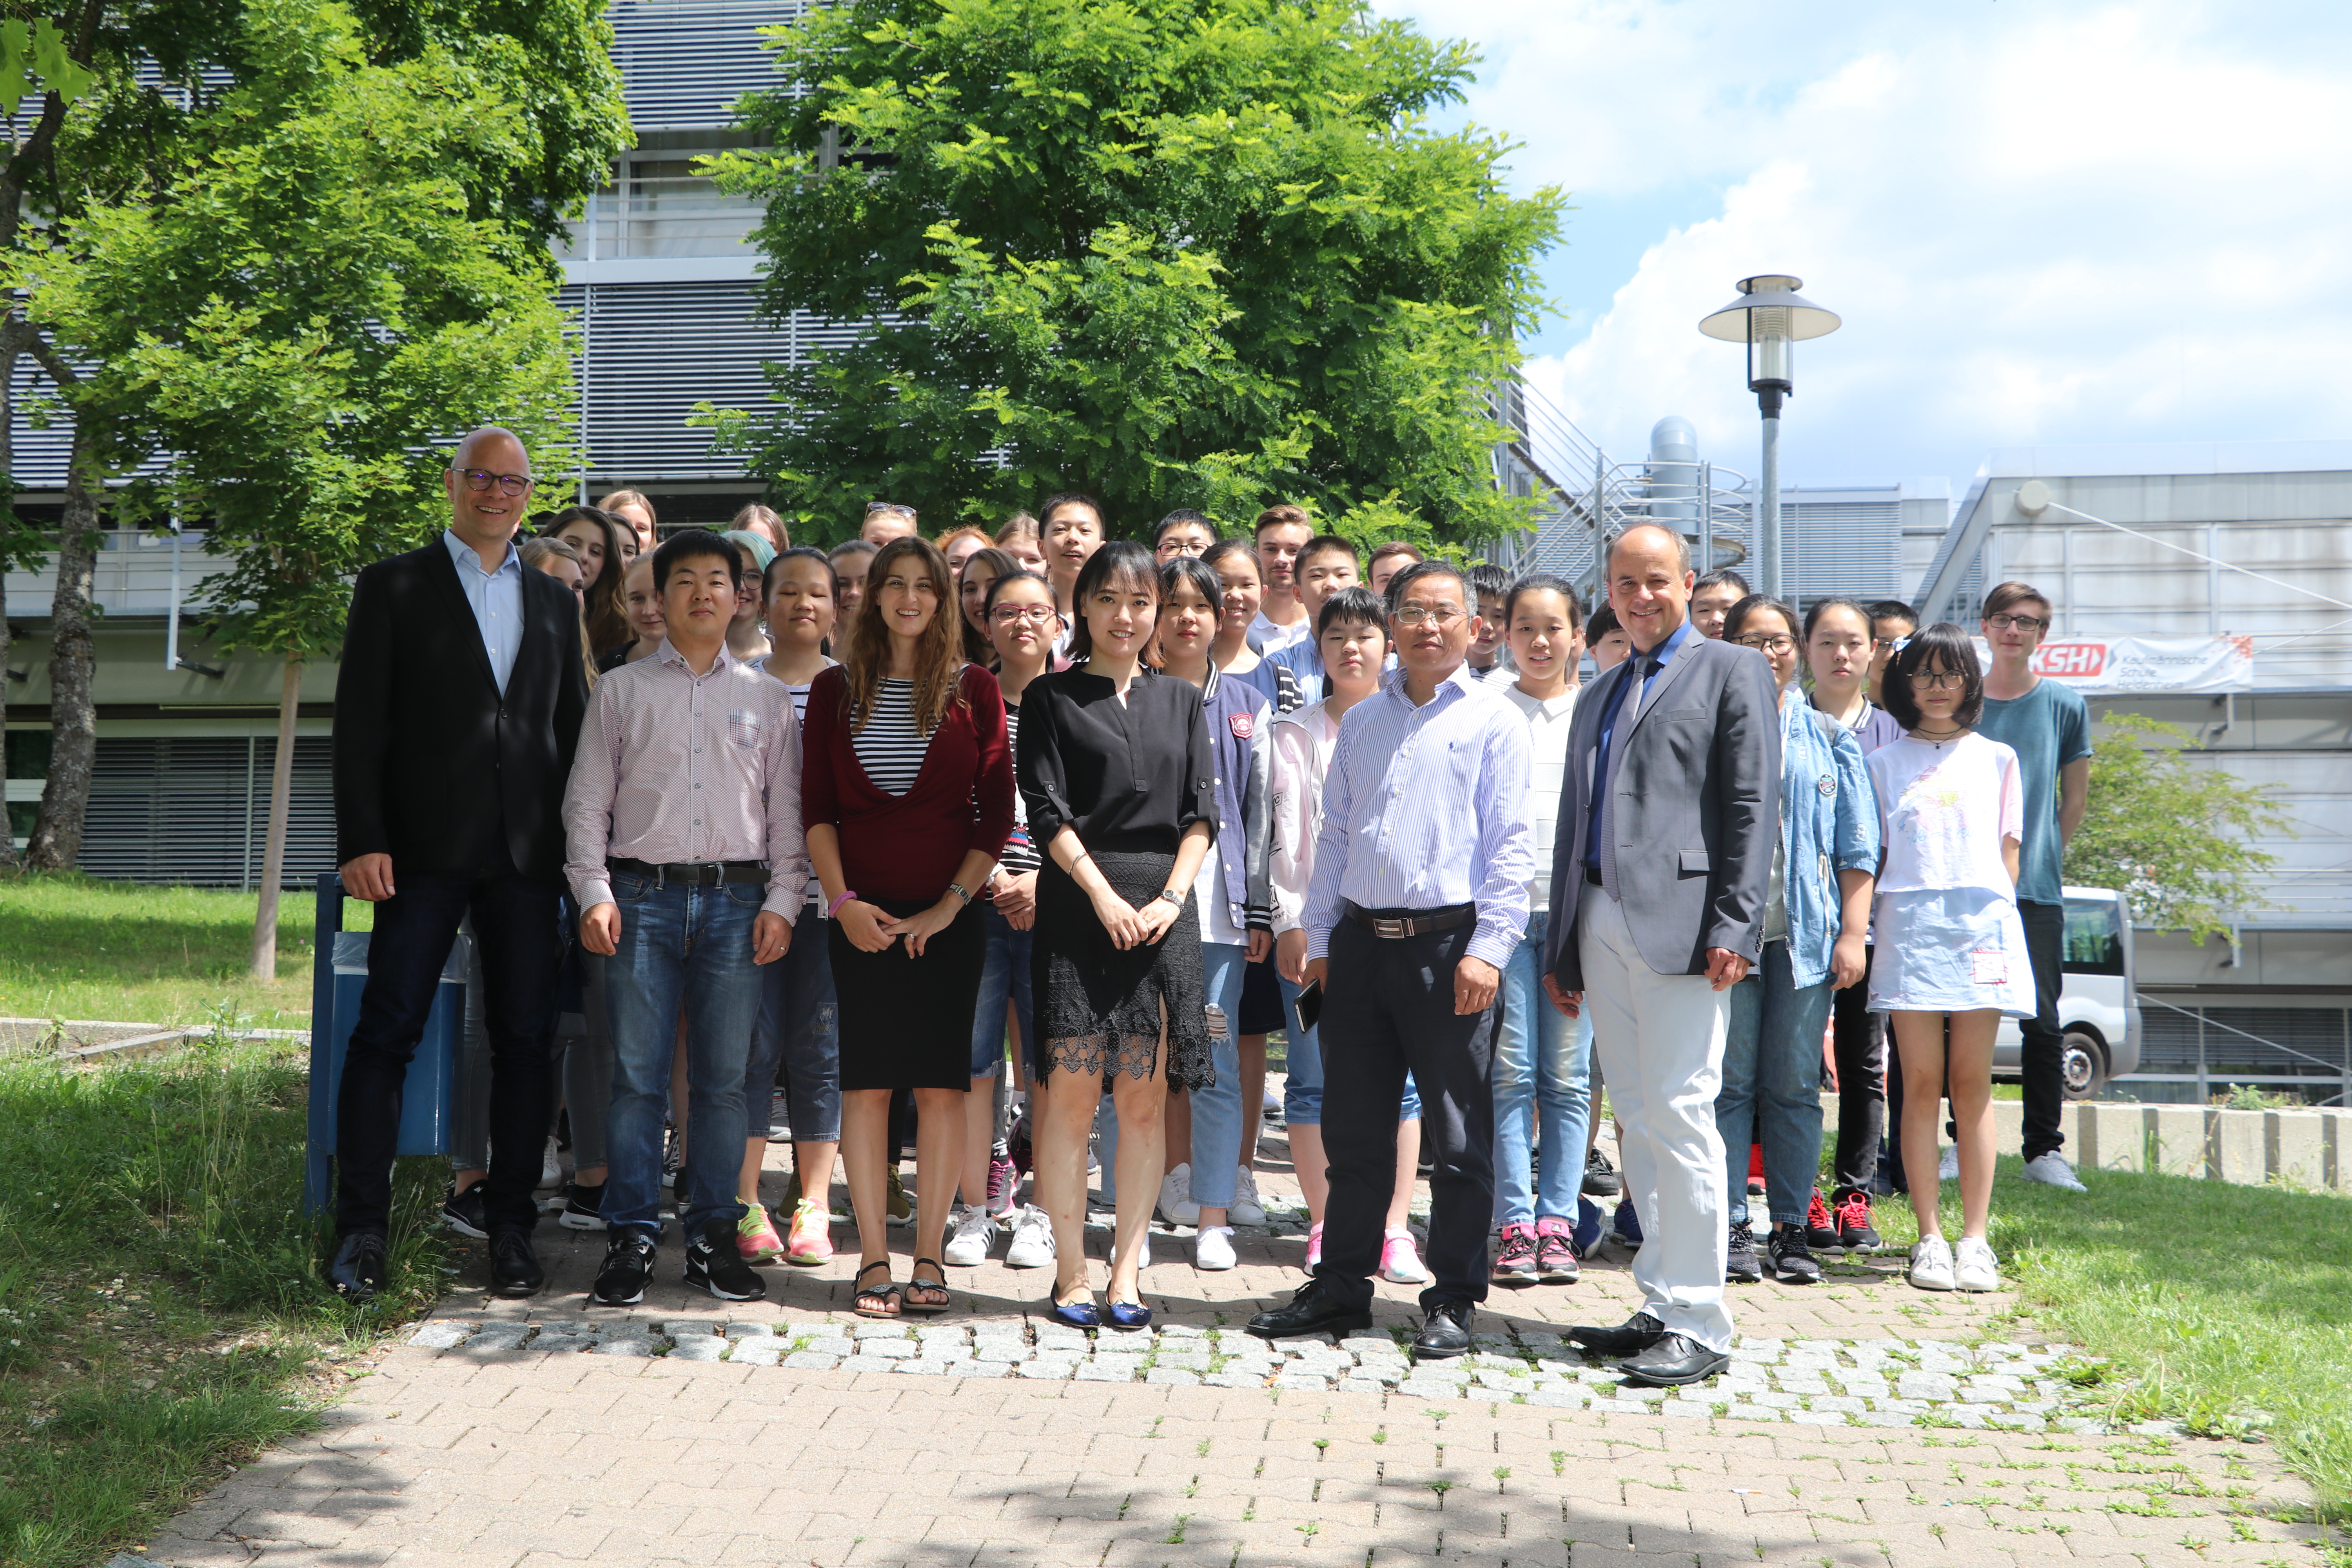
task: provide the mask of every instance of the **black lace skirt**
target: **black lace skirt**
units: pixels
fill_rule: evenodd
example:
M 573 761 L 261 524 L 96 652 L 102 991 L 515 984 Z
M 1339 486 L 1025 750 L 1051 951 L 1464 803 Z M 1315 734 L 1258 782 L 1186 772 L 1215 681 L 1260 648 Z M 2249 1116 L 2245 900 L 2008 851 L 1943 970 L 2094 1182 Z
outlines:
M 1050 858 L 1039 875 L 1033 963 L 1035 1022 L 1031 1051 L 1034 1077 L 1056 1070 L 1149 1077 L 1154 1068 L 1164 1013 L 1170 1051 L 1165 1075 L 1171 1089 L 1201 1089 L 1215 1083 L 1205 1016 L 1200 930 L 1196 907 L 1191 900 L 1159 942 L 1122 951 L 1114 944 L 1087 894 Z M 1172 854 L 1097 852 L 1091 858 L 1115 891 L 1139 908 L 1166 887 Z

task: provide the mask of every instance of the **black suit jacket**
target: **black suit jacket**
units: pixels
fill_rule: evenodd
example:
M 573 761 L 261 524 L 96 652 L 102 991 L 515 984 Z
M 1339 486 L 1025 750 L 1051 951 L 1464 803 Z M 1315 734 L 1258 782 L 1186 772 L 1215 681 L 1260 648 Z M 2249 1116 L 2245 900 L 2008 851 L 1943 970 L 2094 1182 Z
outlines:
M 499 830 L 515 868 L 534 879 L 560 878 L 565 847 L 560 807 L 587 700 L 577 602 L 557 580 L 529 567 L 521 571 L 524 632 L 503 698 L 446 540 L 438 535 L 423 548 L 363 568 L 355 584 L 337 686 L 333 751 L 339 864 L 369 853 L 389 853 L 394 871 L 468 876 L 483 867 Z

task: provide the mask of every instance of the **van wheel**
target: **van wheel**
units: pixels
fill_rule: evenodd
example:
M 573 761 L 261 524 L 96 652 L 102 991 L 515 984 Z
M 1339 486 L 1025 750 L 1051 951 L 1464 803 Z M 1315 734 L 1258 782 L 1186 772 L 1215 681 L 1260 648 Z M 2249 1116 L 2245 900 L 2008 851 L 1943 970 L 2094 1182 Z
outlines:
M 2104 1047 L 2093 1035 L 2078 1031 L 2068 1031 L 2062 1041 L 2062 1077 L 2065 1097 L 2071 1100 L 2086 1099 L 2108 1079 L 2108 1063 Z

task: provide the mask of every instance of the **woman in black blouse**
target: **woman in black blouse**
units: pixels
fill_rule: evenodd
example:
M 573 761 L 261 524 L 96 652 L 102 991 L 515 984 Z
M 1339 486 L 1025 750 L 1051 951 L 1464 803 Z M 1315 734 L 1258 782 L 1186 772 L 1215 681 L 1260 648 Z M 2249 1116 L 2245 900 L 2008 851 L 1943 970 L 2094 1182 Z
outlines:
M 1109 1286 L 1111 1326 L 1135 1330 L 1150 1323 L 1136 1275 L 1164 1163 L 1162 1111 L 1167 1087 L 1202 1088 L 1214 1083 L 1204 1009 L 1198 915 L 1189 895 L 1216 824 L 1213 755 L 1196 689 L 1139 668 L 1160 606 L 1154 561 L 1141 545 L 1106 543 L 1087 562 L 1075 584 L 1072 668 L 1032 680 L 1024 698 L 1016 770 L 1033 838 L 1046 853 L 1037 884 L 1033 974 L 1037 1022 L 1031 1070 L 1045 1106 L 1036 1134 L 1036 1194 L 1053 1222 L 1056 1271 L 1053 1316 L 1081 1328 L 1103 1322 L 1086 1278 L 1082 1229 L 1088 1131 L 1108 1076 L 1121 1133 L 1116 1163 L 1117 1220 Z

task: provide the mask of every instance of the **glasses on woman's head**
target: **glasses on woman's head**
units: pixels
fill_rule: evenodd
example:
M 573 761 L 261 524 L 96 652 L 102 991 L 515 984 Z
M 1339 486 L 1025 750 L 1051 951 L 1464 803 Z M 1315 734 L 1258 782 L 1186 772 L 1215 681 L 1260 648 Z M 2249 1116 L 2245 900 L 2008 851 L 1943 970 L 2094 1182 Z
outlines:
M 868 515 L 878 513 L 906 516 L 911 518 L 917 515 L 914 509 L 906 505 L 880 500 L 868 500 L 866 510 Z
M 990 615 L 995 623 L 1008 627 L 1024 622 L 1044 626 L 1055 618 L 1057 612 L 1054 605 L 1044 604 L 1007 604 L 996 605 Z
M 502 474 L 478 468 L 458 470 L 467 489 L 476 493 L 488 493 L 495 483 L 503 495 L 519 496 L 530 488 L 534 481 L 530 475 Z
M 1796 647 L 1794 639 L 1784 634 L 1751 634 L 1735 639 L 1739 646 L 1772 654 L 1787 653 Z
M 1914 689 L 1963 689 L 1965 683 L 1965 674 L 1956 671 L 1923 671 L 1911 672 L 1906 678 Z

